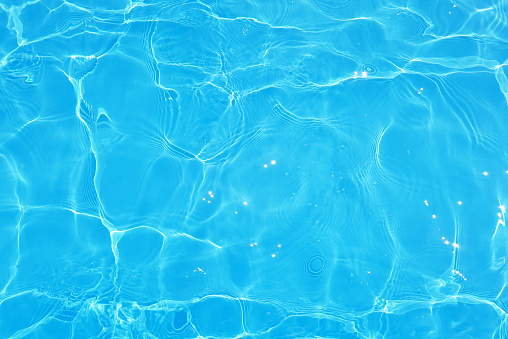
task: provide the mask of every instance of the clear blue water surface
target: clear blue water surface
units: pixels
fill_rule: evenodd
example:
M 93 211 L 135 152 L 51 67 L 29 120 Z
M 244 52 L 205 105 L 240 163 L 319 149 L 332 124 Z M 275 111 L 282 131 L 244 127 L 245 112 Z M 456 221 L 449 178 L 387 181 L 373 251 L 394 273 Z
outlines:
M 504 206 L 508 199 L 508 2 L 503 0 L 354 0 L 184 1 L 0 0 L 0 338 L 508 338 L 508 241 Z

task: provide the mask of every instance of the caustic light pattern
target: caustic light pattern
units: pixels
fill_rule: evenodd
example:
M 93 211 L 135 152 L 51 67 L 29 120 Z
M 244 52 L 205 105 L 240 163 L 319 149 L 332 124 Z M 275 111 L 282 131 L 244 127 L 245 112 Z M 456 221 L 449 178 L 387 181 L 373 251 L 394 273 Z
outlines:
M 508 338 L 508 235 L 505 221 L 508 180 L 508 1 L 496 0 L 327 0 L 189 1 L 0 0 L 0 338 Z

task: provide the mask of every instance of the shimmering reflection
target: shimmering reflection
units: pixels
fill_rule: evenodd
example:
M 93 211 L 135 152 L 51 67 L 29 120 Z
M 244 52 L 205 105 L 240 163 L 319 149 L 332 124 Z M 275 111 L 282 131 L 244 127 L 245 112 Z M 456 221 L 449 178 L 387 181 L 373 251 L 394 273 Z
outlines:
M 508 3 L 504 1 L 383 1 L 377 0 L 241 1 L 43 1 L 2 1 L 0 16 L 0 338 L 508 338 L 506 319 L 508 308 L 508 234 L 506 229 L 508 118 Z

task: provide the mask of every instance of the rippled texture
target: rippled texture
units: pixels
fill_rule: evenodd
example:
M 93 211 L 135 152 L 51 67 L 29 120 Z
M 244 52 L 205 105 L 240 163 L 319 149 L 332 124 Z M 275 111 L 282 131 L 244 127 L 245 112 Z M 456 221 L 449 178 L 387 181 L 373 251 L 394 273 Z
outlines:
M 0 0 L 0 331 L 0 338 L 461 338 L 507 338 L 508 283 L 508 236 L 505 224 L 508 176 L 508 1 L 427 0 L 186 1 Z

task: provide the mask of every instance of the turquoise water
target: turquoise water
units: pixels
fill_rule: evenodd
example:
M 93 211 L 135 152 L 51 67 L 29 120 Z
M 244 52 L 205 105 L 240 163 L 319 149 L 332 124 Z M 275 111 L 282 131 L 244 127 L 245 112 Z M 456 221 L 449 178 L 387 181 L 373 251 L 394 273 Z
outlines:
M 0 0 L 0 338 L 508 338 L 508 240 L 505 222 L 508 176 L 508 1 L 425 0 L 183 1 Z

